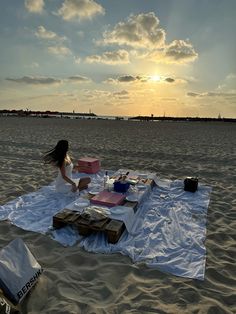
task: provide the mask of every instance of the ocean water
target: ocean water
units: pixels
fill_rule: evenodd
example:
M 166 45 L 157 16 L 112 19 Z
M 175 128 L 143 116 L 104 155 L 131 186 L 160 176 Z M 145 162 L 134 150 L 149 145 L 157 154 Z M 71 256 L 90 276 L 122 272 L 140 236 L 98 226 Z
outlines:
M 118 254 L 111 255 L 93 254 L 84 251 L 76 246 L 67 249 L 45 236 L 23 231 L 5 222 L 1 222 L 0 245 L 5 245 L 12 239 L 18 236 L 23 238 L 46 270 L 43 279 L 22 304 L 22 313 L 203 313 L 236 313 L 236 269 L 235 265 L 236 249 L 236 124 L 219 122 L 152 122 L 97 120 L 85 120 L 0 117 L 0 205 L 20 195 L 34 191 L 52 181 L 56 174 L 55 170 L 48 166 L 43 165 L 42 158 L 43 153 L 50 149 L 61 139 L 69 139 L 70 151 L 75 161 L 82 156 L 91 156 L 100 158 L 103 169 L 129 168 L 156 172 L 161 178 L 183 179 L 187 176 L 198 176 L 200 182 L 213 187 L 208 214 L 206 246 L 207 256 L 205 281 L 201 282 L 177 277 L 162 273 L 156 269 L 149 269 L 143 265 L 133 265 L 129 258 Z

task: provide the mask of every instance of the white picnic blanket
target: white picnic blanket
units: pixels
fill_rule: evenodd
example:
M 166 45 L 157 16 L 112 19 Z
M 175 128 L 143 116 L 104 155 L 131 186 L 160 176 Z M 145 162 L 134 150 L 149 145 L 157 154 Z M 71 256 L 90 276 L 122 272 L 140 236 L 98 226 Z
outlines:
M 56 193 L 54 184 L 43 187 L 38 191 L 21 196 L 0 207 L 0 220 L 8 220 L 13 224 L 25 230 L 48 234 L 57 241 L 66 246 L 73 245 L 78 242 L 81 247 L 90 252 L 111 253 L 119 252 L 130 257 L 135 263 L 144 263 L 150 267 L 155 267 L 163 271 L 179 276 L 203 280 L 205 271 L 206 249 L 204 243 L 206 235 L 206 227 L 207 211 L 210 199 L 211 187 L 200 185 L 196 193 L 185 192 L 183 188 L 183 180 L 172 181 L 155 178 L 157 184 L 142 202 L 134 216 L 130 218 L 129 232 L 125 231 L 117 244 L 109 244 L 104 234 L 93 234 L 87 237 L 80 236 L 77 231 L 68 227 L 57 230 L 52 230 L 52 217 L 72 202 L 86 194 L 85 190 L 79 195 L 75 193 L 64 194 Z M 103 180 L 103 172 L 91 176 L 92 187 L 99 186 Z

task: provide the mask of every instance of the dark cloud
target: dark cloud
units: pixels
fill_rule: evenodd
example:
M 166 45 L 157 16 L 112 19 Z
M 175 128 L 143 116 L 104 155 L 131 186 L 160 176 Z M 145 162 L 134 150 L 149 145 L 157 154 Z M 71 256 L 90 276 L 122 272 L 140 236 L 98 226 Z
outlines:
M 230 98 L 234 98 L 236 97 L 236 93 L 232 92 L 233 93 L 227 92 L 209 92 L 201 93 L 189 92 L 188 91 L 187 96 L 194 97 L 219 97 Z
M 198 97 L 202 94 L 200 94 L 193 92 L 189 92 L 188 91 L 187 96 L 192 97 Z
M 136 80 L 141 81 L 139 82 L 144 82 L 144 83 L 149 81 L 151 78 L 147 76 L 142 76 L 138 75 L 137 77 L 136 75 Z
M 167 77 L 159 77 L 158 75 L 157 79 L 155 76 L 139 75 L 134 76 L 132 75 L 124 75 L 116 78 L 109 78 L 104 82 L 113 84 L 122 83 L 149 83 L 149 82 L 158 84 L 161 83 L 165 82 L 170 83 L 178 83 L 178 84 L 187 82 L 182 79 Z
M 114 96 L 123 97 L 121 96 L 126 96 L 130 93 L 129 92 L 125 90 L 121 90 L 123 91 L 115 92 L 113 94 Z
M 236 93 L 232 93 L 228 92 L 229 93 L 225 92 L 208 92 L 205 94 L 203 94 L 203 96 L 214 97 L 227 97 L 231 98 L 232 97 L 236 97 Z
M 171 83 L 175 82 L 175 79 L 168 77 L 169 78 L 165 78 L 165 81 L 169 83 Z
M 26 84 L 39 85 L 48 85 L 52 84 L 61 83 L 61 81 L 62 80 L 49 77 L 37 77 L 25 76 L 21 78 L 6 78 L 6 80 L 13 82 Z
M 75 75 L 77 76 L 72 76 L 68 77 L 68 80 L 76 82 L 86 82 L 90 81 L 90 79 L 86 77 L 80 76 Z
M 137 77 L 135 77 L 130 75 L 127 75 L 123 76 L 118 77 L 117 81 L 118 80 L 120 82 L 132 82 L 137 80 Z

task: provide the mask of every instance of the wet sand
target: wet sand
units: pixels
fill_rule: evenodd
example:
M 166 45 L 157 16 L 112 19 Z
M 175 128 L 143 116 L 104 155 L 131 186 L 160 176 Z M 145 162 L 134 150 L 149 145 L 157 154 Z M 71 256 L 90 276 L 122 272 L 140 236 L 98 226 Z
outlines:
M 213 187 L 208 215 L 206 246 L 207 250 L 206 273 L 204 282 L 176 277 L 145 266 L 133 264 L 128 257 L 117 254 L 112 255 L 94 254 L 87 252 L 76 246 L 65 248 L 45 235 L 24 231 L 6 222 L 0 222 L 0 247 L 4 246 L 17 236 L 22 238 L 45 270 L 38 284 L 24 301 L 21 306 L 22 313 L 164 313 L 193 313 L 198 314 L 236 313 L 236 270 L 235 261 L 236 251 L 235 247 L 236 239 L 236 191 L 235 187 L 236 177 L 236 124 L 215 122 L 151 122 L 54 119 L 0 117 L 0 204 L 2 205 L 18 196 L 35 190 L 50 183 L 56 175 L 55 170 L 43 165 L 41 158 L 43 153 L 53 147 L 59 139 L 67 139 L 71 142 L 70 149 L 75 160 L 84 155 L 99 157 L 104 169 L 128 168 L 149 170 L 157 173 L 160 178 L 183 179 L 187 176 L 199 176 L 199 181 Z

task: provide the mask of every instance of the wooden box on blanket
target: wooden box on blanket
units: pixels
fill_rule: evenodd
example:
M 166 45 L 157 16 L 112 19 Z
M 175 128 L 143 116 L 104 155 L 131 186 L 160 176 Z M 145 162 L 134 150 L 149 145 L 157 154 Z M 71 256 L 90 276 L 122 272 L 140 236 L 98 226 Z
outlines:
M 87 236 L 94 232 L 104 232 L 107 236 L 108 243 L 114 244 L 118 242 L 122 234 L 125 229 L 125 224 L 121 221 L 116 220 L 106 217 L 100 220 L 92 220 L 85 217 L 81 214 L 79 212 L 68 209 L 65 209 L 61 212 L 60 212 L 53 216 L 53 228 L 58 229 L 67 226 L 71 226 L 75 228 L 79 231 L 79 234 L 83 236 Z
M 105 229 L 106 235 L 107 233 L 108 243 L 116 244 L 120 238 L 122 234 L 125 229 L 125 225 L 122 221 L 116 220 L 112 220 L 106 225 Z
M 64 209 L 64 211 L 58 213 L 54 216 L 53 217 L 53 227 L 57 229 L 60 228 L 67 226 L 68 224 L 72 224 L 78 219 L 79 215 L 79 213 L 75 211 L 67 210 L 69 209 Z
M 98 159 L 89 157 L 83 157 L 78 160 L 78 171 L 81 172 L 91 174 L 97 173 L 100 169 L 100 161 Z
M 125 199 L 125 195 L 120 193 L 112 192 L 110 192 L 105 190 L 100 192 L 97 195 L 93 196 L 90 200 L 91 203 L 105 206 L 110 207 L 121 205 L 123 204 Z

